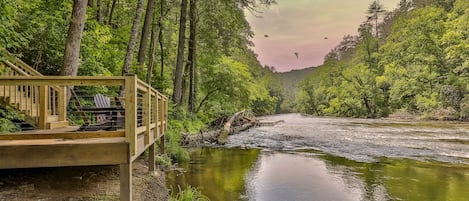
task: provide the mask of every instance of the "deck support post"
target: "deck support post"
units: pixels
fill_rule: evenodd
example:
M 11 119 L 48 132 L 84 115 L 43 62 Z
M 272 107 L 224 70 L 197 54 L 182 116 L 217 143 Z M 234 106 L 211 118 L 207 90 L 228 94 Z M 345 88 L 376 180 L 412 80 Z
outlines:
M 120 201 L 132 201 L 132 162 L 128 162 L 130 163 L 120 164 Z
M 155 148 L 155 144 L 153 141 L 153 143 L 149 148 L 149 157 L 148 161 L 149 165 L 149 170 L 150 174 L 154 174 L 156 170 L 156 164 L 155 155 L 156 153 Z
M 160 147 L 159 145 L 160 150 L 160 154 L 164 154 L 165 152 L 165 135 L 161 135 L 160 138 Z

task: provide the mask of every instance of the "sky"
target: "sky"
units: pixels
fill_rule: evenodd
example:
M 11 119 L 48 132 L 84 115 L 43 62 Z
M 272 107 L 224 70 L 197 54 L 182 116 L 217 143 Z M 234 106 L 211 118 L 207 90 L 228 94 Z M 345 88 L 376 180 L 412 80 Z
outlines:
M 255 35 L 252 40 L 255 45 L 252 49 L 258 54 L 258 58 L 262 65 L 274 66 L 278 72 L 282 72 L 314 66 L 322 65 L 324 56 L 339 43 L 346 34 L 357 35 L 357 29 L 361 22 L 366 21 L 367 9 L 372 0 L 277 0 L 277 4 L 264 9 L 259 9 L 262 13 L 254 15 L 247 12 L 247 18 Z M 379 0 L 385 9 L 390 11 L 397 7 L 399 0 Z M 294 54 L 297 52 L 298 57 Z

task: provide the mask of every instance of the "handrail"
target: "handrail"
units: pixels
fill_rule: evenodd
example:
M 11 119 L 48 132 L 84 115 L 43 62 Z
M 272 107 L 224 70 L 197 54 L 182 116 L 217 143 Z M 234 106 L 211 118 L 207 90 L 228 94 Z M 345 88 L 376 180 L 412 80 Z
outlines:
M 16 57 L 12 54 L 6 50 L 2 48 L 0 48 L 0 55 L 5 55 L 7 58 L 7 60 L 13 61 L 13 65 L 17 64 L 18 68 L 19 66 L 21 70 L 32 76 L 43 76 L 42 74 L 24 62 Z
M 34 98 L 30 96 L 35 91 L 39 93 L 39 89 L 30 88 L 27 94 L 21 93 L 17 93 L 17 90 L 13 90 L 7 95 L 14 95 L 14 101 L 18 100 L 17 95 L 19 95 L 19 102 L 17 102 L 15 108 L 16 108 L 22 111 L 32 119 L 35 119 L 29 122 L 36 127 L 44 128 L 48 125 L 44 124 L 41 124 L 33 117 L 38 115 L 36 110 L 34 110 Z M 49 103 L 48 110 L 50 114 L 54 116 L 57 115 L 58 117 L 56 121 L 66 123 L 66 114 L 62 111 L 66 111 L 66 106 L 61 99 L 64 99 L 66 94 L 66 89 L 53 85 L 49 85 L 48 93 L 53 94 L 49 98 Z M 17 64 L 19 62 L 24 65 L 21 69 L 21 65 L 16 65 L 12 63 L 8 60 L 3 61 L 6 67 L 13 71 L 8 72 L 8 75 L 13 76 L 18 76 L 29 77 L 33 76 L 38 77 L 43 75 L 36 71 L 20 60 L 13 57 L 9 57 L 16 61 Z M 22 101 L 27 99 L 32 99 L 27 102 Z M 27 92 L 22 89 L 19 90 L 22 92 Z M 44 116 L 45 120 L 49 117 Z
M 137 157 L 147 148 L 153 144 L 155 140 L 162 136 L 166 132 L 167 126 L 167 120 L 168 98 L 160 93 L 149 85 L 140 80 L 135 76 L 96 77 L 92 76 L 0 76 L 0 87 L 18 88 L 32 87 L 40 89 L 38 95 L 40 97 L 35 97 L 40 105 L 39 110 L 43 121 L 46 114 L 48 98 L 45 96 L 49 95 L 48 88 L 51 83 L 58 87 L 63 88 L 71 86 L 94 86 L 98 85 L 105 86 L 123 86 L 125 93 L 124 102 L 123 106 L 125 111 L 125 138 L 130 147 L 130 151 L 129 156 L 133 157 Z M 142 110 L 142 121 L 138 123 L 138 112 Z M 66 99 L 60 99 L 65 104 Z

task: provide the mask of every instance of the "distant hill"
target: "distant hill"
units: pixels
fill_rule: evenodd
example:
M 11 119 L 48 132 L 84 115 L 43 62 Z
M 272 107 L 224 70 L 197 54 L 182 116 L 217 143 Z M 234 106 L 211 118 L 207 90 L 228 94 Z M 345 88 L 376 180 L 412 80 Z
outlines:
M 284 103 L 288 105 L 284 105 L 283 110 L 289 110 L 291 105 L 295 100 L 295 96 L 299 91 L 299 89 L 297 85 L 307 76 L 313 72 L 317 68 L 315 67 L 310 67 L 308 68 L 300 69 L 296 70 L 292 70 L 288 72 L 281 72 L 275 73 L 280 77 L 285 94 L 286 101 L 285 99 Z

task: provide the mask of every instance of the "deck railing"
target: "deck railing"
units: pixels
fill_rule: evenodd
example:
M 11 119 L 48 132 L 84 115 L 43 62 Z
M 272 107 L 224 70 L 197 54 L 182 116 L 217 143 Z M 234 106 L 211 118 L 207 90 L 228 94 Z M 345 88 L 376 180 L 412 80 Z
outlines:
M 24 85 L 23 87 L 9 86 L 0 86 L 0 99 L 26 115 L 26 120 L 35 127 L 40 129 L 53 128 L 61 124 L 66 123 L 66 115 L 63 111 L 66 107 L 63 100 L 65 96 L 66 89 L 62 87 L 50 86 L 47 89 L 28 85 Z M 6 57 L 0 64 L 3 68 L 4 73 L 0 75 L 1 76 L 17 77 L 22 76 L 28 77 L 29 76 L 43 76 L 43 75 L 19 59 L 10 54 L 5 50 L 0 48 L 0 56 Z M 47 103 L 47 110 L 40 111 L 39 103 L 40 93 L 49 93 Z
M 28 94 L 27 96 L 17 96 L 26 100 L 26 110 L 30 110 L 33 114 L 38 114 L 38 124 L 45 129 L 48 121 L 52 113 L 59 118 L 67 118 L 67 96 L 66 94 L 67 88 L 86 86 L 114 87 L 116 89 L 123 88 L 125 93 L 123 97 L 116 98 L 121 101 L 124 112 L 123 116 L 125 120 L 124 127 L 126 141 L 130 146 L 130 151 L 129 156 L 134 157 L 139 155 L 165 133 L 167 126 L 167 115 L 168 103 L 167 98 L 156 90 L 133 75 L 131 76 L 109 77 L 79 76 L 24 76 L 2 75 L 0 79 L 0 93 L 11 95 L 11 93 Z

